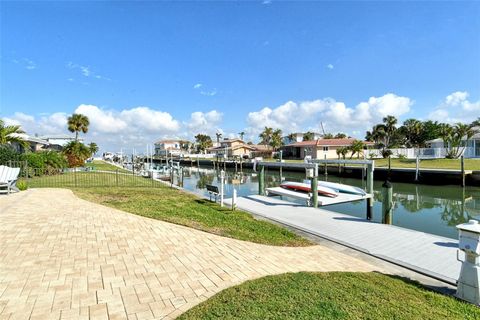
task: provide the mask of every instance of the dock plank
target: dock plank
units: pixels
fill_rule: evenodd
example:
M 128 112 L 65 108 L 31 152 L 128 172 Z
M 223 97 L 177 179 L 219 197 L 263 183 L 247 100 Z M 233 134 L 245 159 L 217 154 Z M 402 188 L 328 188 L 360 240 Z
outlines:
M 322 209 L 307 207 L 275 198 L 256 195 L 237 198 L 237 208 L 302 230 L 307 232 L 348 246 L 428 275 L 455 285 L 460 272 L 461 264 L 456 258 L 458 244 L 457 240 L 390 225 L 386 225 L 372 222 L 359 218 Z

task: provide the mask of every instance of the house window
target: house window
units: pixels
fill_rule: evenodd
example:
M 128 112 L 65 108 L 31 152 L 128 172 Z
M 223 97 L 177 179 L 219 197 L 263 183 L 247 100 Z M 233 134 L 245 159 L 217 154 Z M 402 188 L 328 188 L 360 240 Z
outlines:
M 329 147 L 328 146 L 324 146 L 323 149 L 324 153 L 325 152 L 329 151 Z

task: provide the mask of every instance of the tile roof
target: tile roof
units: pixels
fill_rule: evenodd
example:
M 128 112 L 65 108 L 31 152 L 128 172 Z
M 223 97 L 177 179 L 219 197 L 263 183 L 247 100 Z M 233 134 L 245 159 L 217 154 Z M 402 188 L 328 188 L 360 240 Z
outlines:
M 359 139 L 350 138 L 347 138 L 343 139 L 322 139 L 307 141 L 298 142 L 291 144 L 285 146 L 293 147 L 314 146 L 347 146 L 351 145 L 353 141 L 357 140 Z M 373 144 L 372 142 L 364 141 L 363 140 L 364 144 L 370 145 Z

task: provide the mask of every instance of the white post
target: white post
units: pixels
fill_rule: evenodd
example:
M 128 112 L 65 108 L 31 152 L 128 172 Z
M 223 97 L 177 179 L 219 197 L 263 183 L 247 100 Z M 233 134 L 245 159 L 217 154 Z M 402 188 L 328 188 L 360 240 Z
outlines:
M 225 175 L 225 171 L 223 170 L 221 170 L 220 191 L 220 204 L 222 208 L 224 205 L 223 201 L 224 199 L 224 187 Z
M 419 156 L 417 153 L 416 162 L 416 168 L 415 177 L 415 181 L 418 181 L 419 177 Z
M 233 212 L 236 208 L 237 198 L 237 191 L 234 187 L 233 189 L 232 200 L 232 210 Z

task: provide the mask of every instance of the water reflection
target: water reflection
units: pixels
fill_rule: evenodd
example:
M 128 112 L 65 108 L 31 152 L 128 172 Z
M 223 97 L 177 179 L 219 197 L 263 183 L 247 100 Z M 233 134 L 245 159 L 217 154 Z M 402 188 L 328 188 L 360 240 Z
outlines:
M 480 218 L 480 188 L 468 187 L 463 189 L 457 186 L 435 186 L 398 183 L 393 183 L 395 205 L 393 213 L 393 224 L 412 229 L 422 231 L 452 238 L 457 238 L 458 234 L 455 226 L 468 220 Z M 225 189 L 226 197 L 230 197 L 235 187 L 240 197 L 258 193 L 258 174 L 249 170 L 245 170 L 241 172 L 227 171 Z M 220 184 L 220 172 L 212 169 L 185 167 L 184 181 L 184 188 L 206 195 L 206 184 Z M 304 173 L 282 172 L 270 170 L 266 171 L 265 182 L 266 187 L 276 187 L 284 180 L 301 182 L 306 178 Z M 326 209 L 364 218 L 365 214 L 365 206 L 363 202 L 340 204 L 326 207 Z M 374 181 L 374 200 L 375 198 L 373 217 L 374 221 L 381 222 L 382 181 Z M 328 175 L 328 181 L 343 183 L 365 188 L 366 180 L 340 177 Z M 326 179 L 323 175 L 319 179 Z M 294 202 L 294 199 L 287 199 Z

